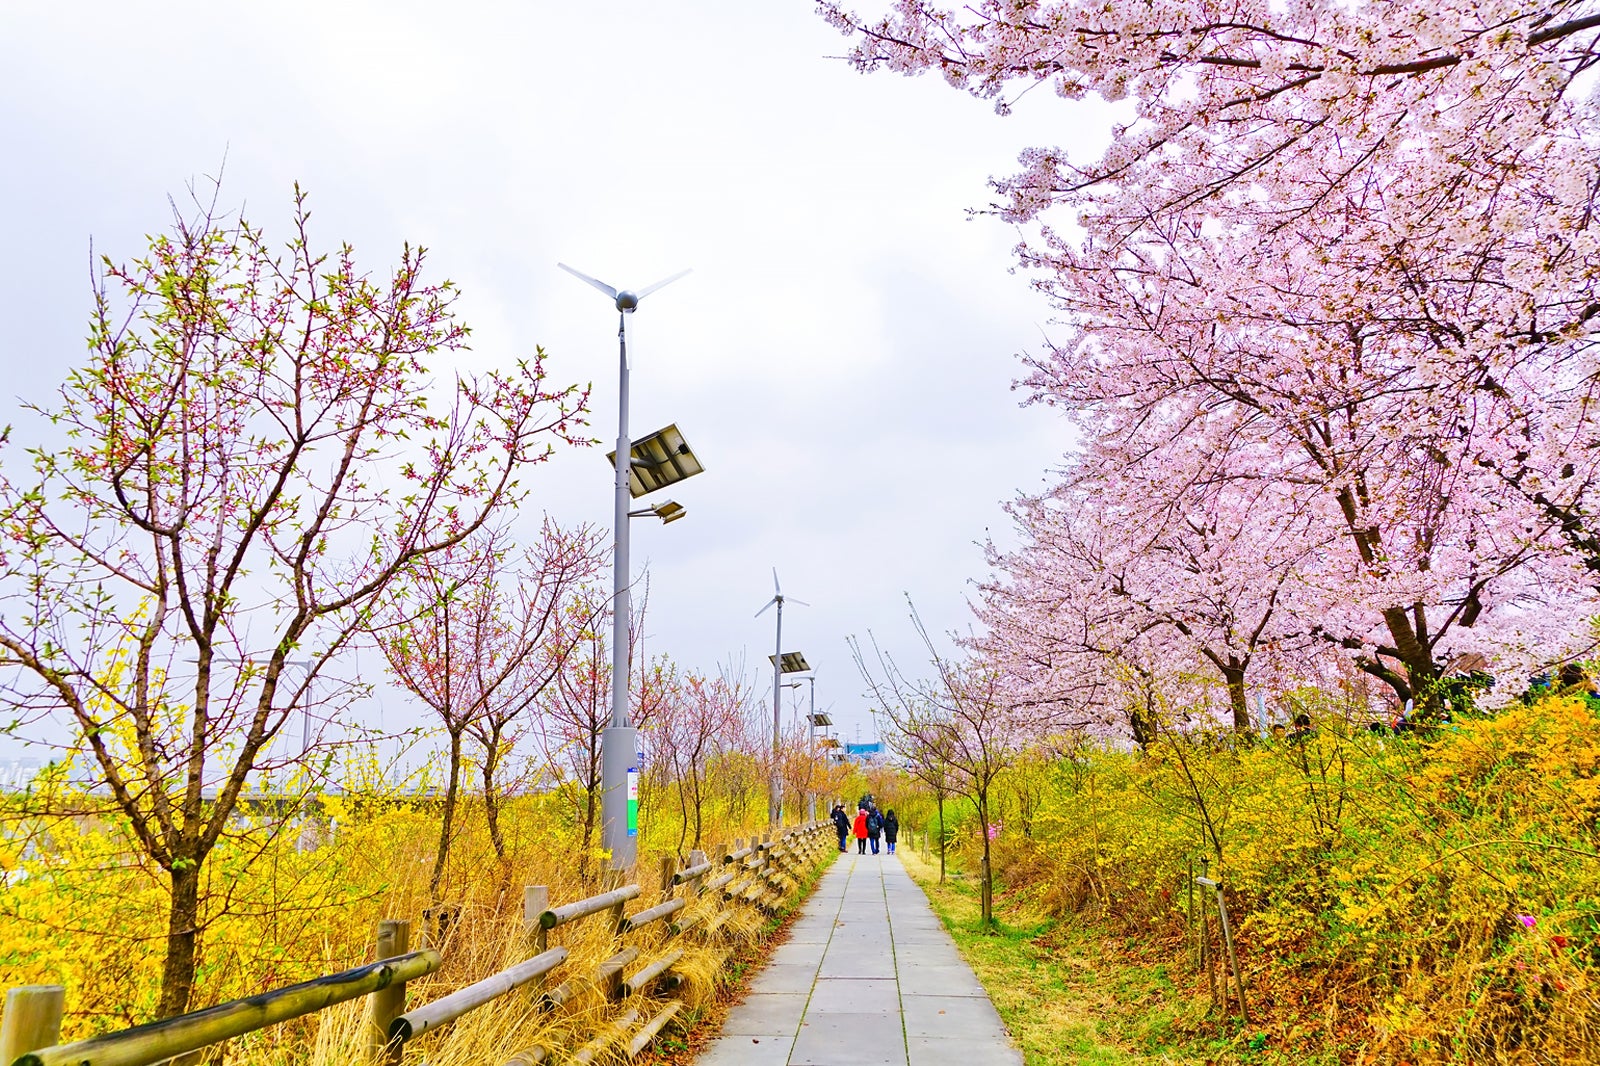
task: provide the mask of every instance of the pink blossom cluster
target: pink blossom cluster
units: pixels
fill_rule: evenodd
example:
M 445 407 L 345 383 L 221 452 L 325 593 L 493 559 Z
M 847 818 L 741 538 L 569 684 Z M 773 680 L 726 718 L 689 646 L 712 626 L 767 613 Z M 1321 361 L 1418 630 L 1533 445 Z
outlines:
M 1434 702 L 1449 674 L 1480 668 L 1497 679 L 1491 700 L 1518 695 L 1532 672 L 1588 652 L 1600 564 L 1597 288 L 1600 272 L 1600 139 L 1583 75 L 1595 63 L 1600 17 L 1591 3 L 1499 0 L 1037 2 L 986 0 L 956 10 L 905 0 L 869 21 L 827 2 L 823 14 L 855 39 L 858 67 L 928 72 L 1000 106 L 1039 83 L 1066 99 L 1126 100 L 1127 121 L 1098 160 L 1052 146 L 1025 151 L 1020 172 L 996 181 L 1001 216 L 1025 229 L 1019 259 L 1063 314 L 1060 341 L 1029 359 L 1024 388 L 1070 418 L 1083 445 L 1067 456 L 1053 490 L 1013 505 L 1024 546 L 991 556 L 998 575 L 983 588 L 981 650 L 1002 668 L 1019 697 L 1101 708 L 1106 724 L 1142 736 L 1172 706 L 1249 725 L 1248 685 L 1278 691 L 1359 671 L 1398 704 Z

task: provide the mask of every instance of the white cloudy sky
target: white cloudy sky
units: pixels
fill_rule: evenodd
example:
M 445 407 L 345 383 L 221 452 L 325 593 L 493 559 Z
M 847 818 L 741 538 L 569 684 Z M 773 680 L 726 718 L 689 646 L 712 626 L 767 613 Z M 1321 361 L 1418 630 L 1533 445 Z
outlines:
M 871 732 L 844 638 L 869 632 L 910 654 L 903 595 L 910 593 L 935 631 L 965 627 L 969 581 L 984 572 L 978 540 L 1008 533 L 1001 503 L 1040 480 L 1067 442 L 1064 426 L 1042 409 L 1018 409 L 1015 353 L 1039 346 L 1051 312 L 1009 268 L 1017 234 L 995 219 L 965 217 L 1026 144 L 1058 143 L 1085 154 L 1104 142 L 1103 116 L 1035 94 L 1010 119 L 930 78 L 862 77 L 837 58 L 848 46 L 803 0 L 625 0 L 613 3 L 140 3 L 0 4 L 0 354 L 5 412 L 24 444 L 33 430 L 18 399 L 44 400 L 83 351 L 91 247 L 122 258 L 167 221 L 165 198 L 227 161 L 222 200 L 281 233 L 293 181 L 310 189 L 318 238 L 355 243 L 360 263 L 381 272 L 404 239 L 430 247 L 434 268 L 461 284 L 477 361 L 507 361 L 544 345 L 556 380 L 594 381 L 595 437 L 615 436 L 615 316 L 604 298 L 556 269 L 558 259 L 620 285 L 639 286 L 687 266 L 695 273 L 647 301 L 634 323 L 633 435 L 677 421 L 708 469 L 672 492 L 691 514 L 671 527 L 636 523 L 633 554 L 653 575 L 648 646 L 701 669 L 742 653 L 753 666 L 771 652 L 771 615 L 755 620 L 777 566 L 787 592 L 814 605 L 785 612 L 785 643 L 819 667 L 818 696 L 851 735 Z M 564 456 L 537 479 L 534 503 L 565 520 L 610 523 L 609 471 L 602 448 Z

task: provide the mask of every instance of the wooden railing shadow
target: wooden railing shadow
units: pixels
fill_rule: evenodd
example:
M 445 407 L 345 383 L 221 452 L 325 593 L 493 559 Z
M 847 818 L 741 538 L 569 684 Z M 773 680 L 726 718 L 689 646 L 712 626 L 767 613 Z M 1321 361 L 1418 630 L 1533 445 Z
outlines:
M 747 845 L 721 846 L 714 858 L 697 851 L 683 870 L 671 856 L 662 861 L 660 901 L 629 916 L 625 907 L 643 894 L 638 882 L 623 883 L 596 896 L 551 908 L 543 885 L 526 888 L 523 919 L 532 957 L 437 999 L 406 1009 L 406 985 L 439 970 L 445 958 L 434 948 L 409 951 L 410 921 L 385 920 L 378 925 L 375 962 L 202 1010 L 66 1044 L 57 1044 L 65 994 L 60 986 L 31 986 L 9 990 L 0 1024 L 0 1066 L 151 1066 L 173 1059 L 199 1062 L 199 1053 L 236 1037 L 366 996 L 366 1062 L 372 1066 L 399 1066 L 411 1041 L 524 988 L 537 995 L 540 1011 L 557 1012 L 594 990 L 618 1009 L 575 1049 L 533 1044 L 510 1055 L 503 1066 L 538 1066 L 566 1052 L 571 1063 L 592 1063 L 617 1047 L 630 1059 L 646 1049 L 684 1005 L 668 997 L 681 980 L 672 970 L 685 954 L 677 938 L 693 935 L 701 943 L 716 944 L 740 907 L 777 912 L 835 848 L 831 823 L 810 823 Z M 548 946 L 551 931 L 599 914 L 605 914 L 613 953 L 597 966 L 577 974 L 559 973 L 569 961 L 569 948 Z M 620 871 L 618 880 L 627 881 L 633 871 Z M 630 936 L 647 928 L 656 936 Z M 551 987 L 552 975 L 565 978 Z

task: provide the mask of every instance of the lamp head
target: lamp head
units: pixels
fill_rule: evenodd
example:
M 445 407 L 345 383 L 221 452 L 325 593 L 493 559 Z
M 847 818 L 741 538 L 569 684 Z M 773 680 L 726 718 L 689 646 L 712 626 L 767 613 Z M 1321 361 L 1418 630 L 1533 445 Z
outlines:
M 617 293 L 615 300 L 615 307 L 622 312 L 632 312 L 636 307 L 640 298 L 633 292 L 629 290 L 624 290 Z

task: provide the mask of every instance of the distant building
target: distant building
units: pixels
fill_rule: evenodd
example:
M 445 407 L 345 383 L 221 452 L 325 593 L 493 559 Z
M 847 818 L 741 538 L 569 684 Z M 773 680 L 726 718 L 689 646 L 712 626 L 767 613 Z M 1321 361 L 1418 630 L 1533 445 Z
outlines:
M 42 767 L 42 761 L 36 758 L 19 758 L 0 761 L 0 792 L 13 793 L 26 791 Z

